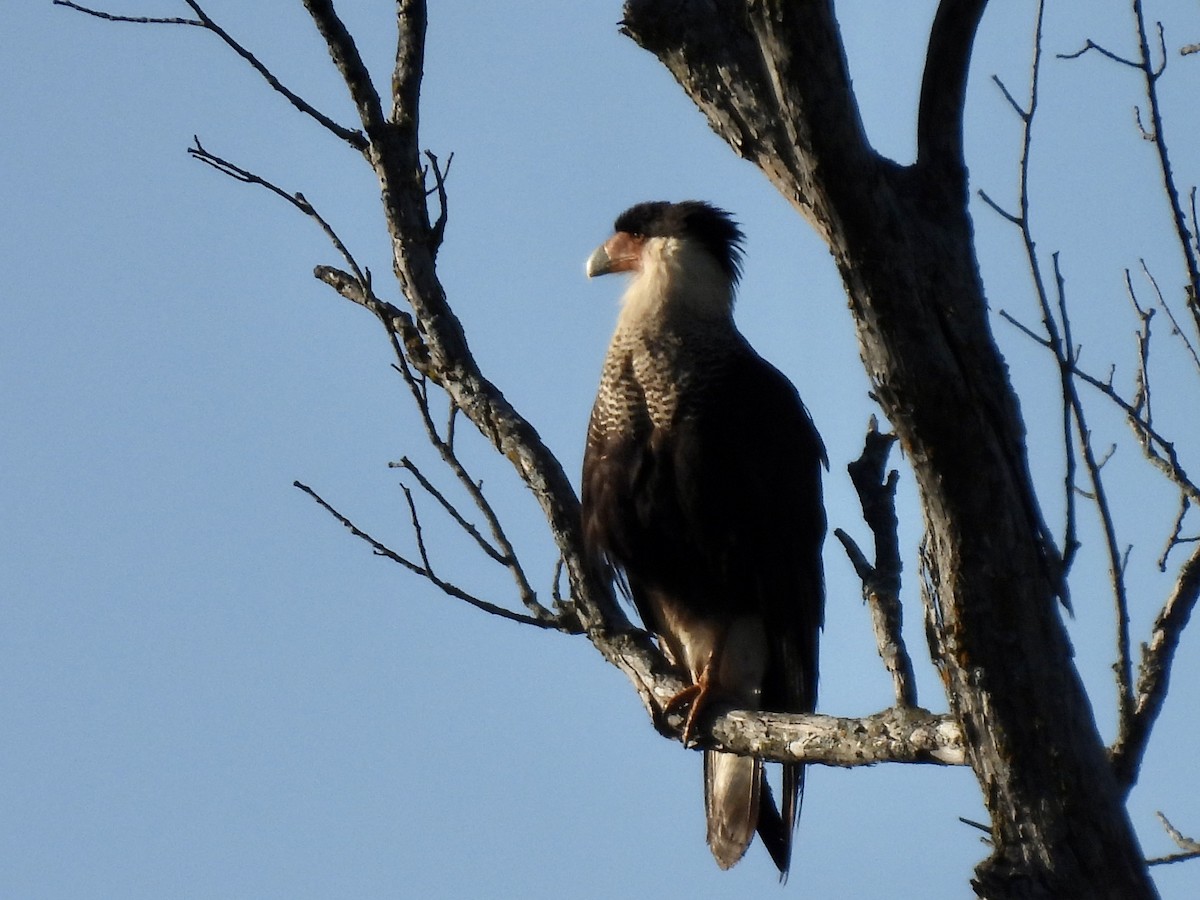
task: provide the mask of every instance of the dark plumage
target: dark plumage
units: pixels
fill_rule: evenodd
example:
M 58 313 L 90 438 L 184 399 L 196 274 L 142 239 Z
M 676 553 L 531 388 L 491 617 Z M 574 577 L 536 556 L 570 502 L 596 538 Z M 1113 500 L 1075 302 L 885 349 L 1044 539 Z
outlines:
M 734 291 L 740 275 L 742 233 L 727 213 L 699 201 L 639 203 L 616 219 L 614 235 L 588 259 L 588 276 L 624 271 L 632 274 L 605 363 L 588 431 L 582 490 L 584 539 L 596 560 L 612 566 L 624 581 L 640 616 L 671 658 L 691 678 L 689 725 L 699 709 L 712 700 L 752 709 L 809 713 L 816 705 L 819 636 L 824 600 L 821 549 L 825 528 L 820 479 L 825 449 L 792 384 L 750 347 L 732 322 Z M 802 766 L 784 765 L 781 812 L 776 810 L 759 760 L 710 751 L 705 753 L 705 791 L 709 846 L 724 869 L 742 857 L 757 828 L 782 875 L 786 877 L 803 782 Z

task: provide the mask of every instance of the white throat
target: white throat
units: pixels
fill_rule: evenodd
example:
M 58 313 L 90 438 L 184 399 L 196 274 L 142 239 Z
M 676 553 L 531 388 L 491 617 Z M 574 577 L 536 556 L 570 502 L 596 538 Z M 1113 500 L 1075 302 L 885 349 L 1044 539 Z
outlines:
M 691 320 L 731 320 L 734 301 L 733 285 L 727 275 L 705 250 L 688 241 L 675 238 L 650 238 L 643 247 L 641 267 L 622 296 L 617 331 L 654 329 L 670 323 Z

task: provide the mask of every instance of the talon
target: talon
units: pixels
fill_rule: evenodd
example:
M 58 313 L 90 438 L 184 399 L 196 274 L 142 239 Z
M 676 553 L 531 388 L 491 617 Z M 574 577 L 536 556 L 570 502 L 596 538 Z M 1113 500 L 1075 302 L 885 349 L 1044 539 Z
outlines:
M 710 679 L 711 659 L 704 667 L 697 682 L 686 687 L 669 699 L 663 709 L 663 714 L 667 715 L 686 704 L 690 705 L 682 730 L 682 740 L 685 746 L 691 746 L 693 728 L 700 713 L 707 704 L 713 689 Z

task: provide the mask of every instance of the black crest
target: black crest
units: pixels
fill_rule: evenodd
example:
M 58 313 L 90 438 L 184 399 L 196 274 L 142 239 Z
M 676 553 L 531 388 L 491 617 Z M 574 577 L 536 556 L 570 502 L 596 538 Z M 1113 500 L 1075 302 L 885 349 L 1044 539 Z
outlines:
M 614 230 L 638 236 L 687 238 L 702 244 L 734 284 L 739 280 L 741 273 L 743 232 L 728 212 L 702 201 L 689 200 L 676 203 L 665 201 L 654 201 L 637 204 L 620 215 L 614 223 Z

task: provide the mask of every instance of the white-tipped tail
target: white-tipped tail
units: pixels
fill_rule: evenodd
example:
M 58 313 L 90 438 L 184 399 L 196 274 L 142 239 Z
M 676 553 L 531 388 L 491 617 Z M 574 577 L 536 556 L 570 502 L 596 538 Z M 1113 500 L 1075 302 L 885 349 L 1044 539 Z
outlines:
M 716 751 L 705 751 L 704 758 L 705 799 L 707 824 L 707 839 L 711 851 L 721 869 L 728 869 L 740 860 L 754 837 L 758 821 L 762 764 L 760 760 Z

